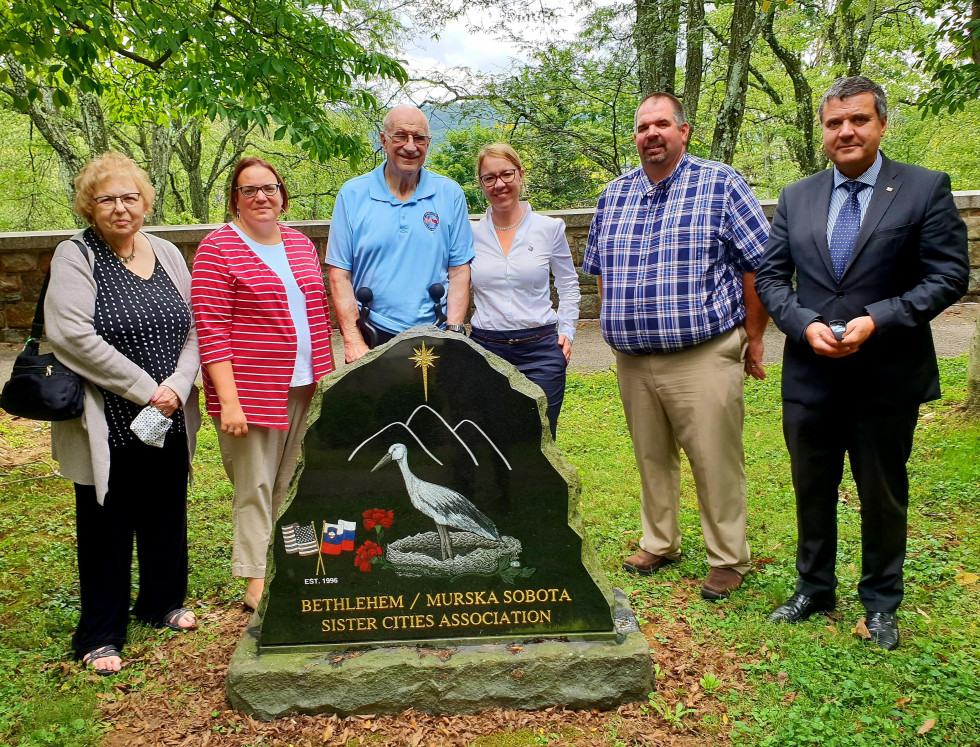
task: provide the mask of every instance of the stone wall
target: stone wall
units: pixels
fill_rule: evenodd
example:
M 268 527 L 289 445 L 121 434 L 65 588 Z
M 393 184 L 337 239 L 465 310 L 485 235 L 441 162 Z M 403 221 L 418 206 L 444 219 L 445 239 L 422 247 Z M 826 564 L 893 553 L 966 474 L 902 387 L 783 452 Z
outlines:
M 23 342 L 30 327 L 39 291 L 56 245 L 73 235 L 75 231 L 48 231 L 24 233 L 0 233 L 0 342 Z M 964 300 L 980 302 L 980 191 L 954 193 L 957 206 L 968 227 L 971 274 L 968 294 Z M 581 266 L 593 210 L 555 211 L 546 213 L 565 220 L 566 232 L 576 265 Z M 178 245 L 190 267 L 197 244 L 216 226 L 210 225 L 149 227 L 147 230 Z M 579 271 L 582 294 L 580 318 L 597 318 L 599 307 L 595 277 Z M 322 258 L 325 254 L 330 221 L 295 221 L 288 224 L 308 235 L 317 247 Z M 762 203 L 767 216 L 771 219 L 777 203 L 771 199 Z

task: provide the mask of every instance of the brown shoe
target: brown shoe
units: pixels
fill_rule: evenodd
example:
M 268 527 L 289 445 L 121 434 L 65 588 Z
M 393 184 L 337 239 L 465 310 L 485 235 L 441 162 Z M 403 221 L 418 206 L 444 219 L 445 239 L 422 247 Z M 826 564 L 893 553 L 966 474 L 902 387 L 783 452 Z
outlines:
M 626 559 L 623 564 L 623 569 L 630 573 L 648 576 L 665 566 L 676 561 L 668 557 L 655 554 L 639 549 L 636 553 Z
M 740 588 L 743 583 L 744 576 L 732 568 L 724 567 L 712 567 L 703 583 L 701 593 L 703 599 L 716 601 L 728 599 L 732 592 Z

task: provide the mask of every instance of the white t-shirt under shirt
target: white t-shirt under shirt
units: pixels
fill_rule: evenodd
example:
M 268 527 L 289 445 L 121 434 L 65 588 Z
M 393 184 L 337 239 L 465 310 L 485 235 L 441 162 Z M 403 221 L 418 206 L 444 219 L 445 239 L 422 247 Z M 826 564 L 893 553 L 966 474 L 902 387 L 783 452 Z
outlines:
M 312 347 L 308 314 L 305 296 L 299 287 L 289 265 L 283 242 L 273 245 L 263 245 L 250 238 L 235 224 L 230 223 L 246 245 L 278 276 L 286 291 L 289 311 L 297 336 L 297 348 L 294 368 L 290 386 L 294 387 L 307 385 L 313 383 Z

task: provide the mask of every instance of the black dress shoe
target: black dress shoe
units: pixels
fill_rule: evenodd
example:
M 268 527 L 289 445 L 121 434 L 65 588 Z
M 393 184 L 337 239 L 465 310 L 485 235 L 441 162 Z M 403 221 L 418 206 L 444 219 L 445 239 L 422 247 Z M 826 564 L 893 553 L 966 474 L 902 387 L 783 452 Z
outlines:
M 815 613 L 825 613 L 833 610 L 836 605 L 836 599 L 833 593 L 823 594 L 811 597 L 801 593 L 796 593 L 766 618 L 771 623 L 795 623 L 805 620 Z
M 879 612 L 868 612 L 866 616 L 866 626 L 872 641 L 885 650 L 893 650 L 899 645 L 899 633 L 895 613 Z

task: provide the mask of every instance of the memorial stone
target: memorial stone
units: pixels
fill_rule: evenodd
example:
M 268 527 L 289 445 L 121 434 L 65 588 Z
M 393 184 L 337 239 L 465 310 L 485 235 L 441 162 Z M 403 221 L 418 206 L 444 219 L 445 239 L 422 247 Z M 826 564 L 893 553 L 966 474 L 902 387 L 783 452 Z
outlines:
M 277 710 L 250 704 L 248 672 L 266 671 L 277 656 L 301 653 L 355 652 L 384 647 L 445 647 L 511 645 L 549 640 L 594 642 L 620 650 L 632 632 L 631 656 L 638 664 L 640 690 L 618 700 L 644 696 L 643 660 L 647 647 L 636 657 L 638 629 L 623 603 L 617 611 L 611 589 L 583 535 L 577 511 L 578 481 L 574 469 L 561 458 L 548 431 L 543 393 L 507 363 L 461 336 L 427 327 L 411 330 L 321 383 L 312 407 L 303 458 L 272 537 L 266 595 L 229 670 L 229 693 L 235 704 L 264 716 Z M 311 710 L 356 711 L 357 703 L 342 706 L 330 695 Z M 363 705 L 380 712 L 377 701 Z

